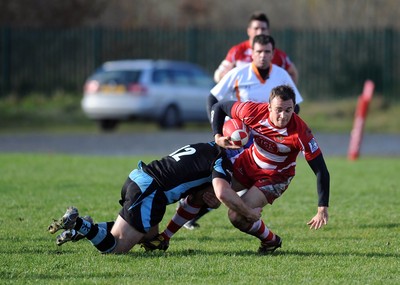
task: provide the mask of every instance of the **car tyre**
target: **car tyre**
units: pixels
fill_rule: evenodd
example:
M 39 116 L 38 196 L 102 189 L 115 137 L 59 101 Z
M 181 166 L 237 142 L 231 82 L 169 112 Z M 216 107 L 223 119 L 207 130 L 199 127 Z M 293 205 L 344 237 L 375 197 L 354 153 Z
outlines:
M 180 112 L 177 106 L 173 105 L 169 105 L 166 109 L 161 117 L 160 121 L 159 122 L 161 127 L 165 129 L 177 128 L 181 128 L 183 125 Z
M 101 130 L 107 132 L 114 131 L 116 128 L 118 124 L 118 120 L 108 119 L 104 119 L 99 121 L 99 125 Z

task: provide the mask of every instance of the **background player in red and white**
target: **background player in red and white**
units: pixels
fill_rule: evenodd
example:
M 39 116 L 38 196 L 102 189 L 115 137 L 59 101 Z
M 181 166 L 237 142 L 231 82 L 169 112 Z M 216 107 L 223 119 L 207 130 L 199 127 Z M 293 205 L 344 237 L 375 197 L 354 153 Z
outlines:
M 330 176 L 321 151 L 310 129 L 302 119 L 294 113 L 295 99 L 294 91 L 290 86 L 282 85 L 273 89 L 269 98 L 269 103 L 222 101 L 213 106 L 212 126 L 216 143 L 222 147 L 235 149 L 240 148 L 232 143 L 221 134 L 226 115 L 241 120 L 252 129 L 254 140 L 253 144 L 234 158 L 234 177 L 241 185 L 249 190 L 240 198 L 250 207 L 263 207 L 267 204 L 271 204 L 284 193 L 295 175 L 296 160 L 299 152 L 303 153 L 309 165 L 314 172 L 317 180 L 318 204 L 317 214 L 308 223 L 311 229 L 319 229 L 328 222 L 328 210 L 330 186 Z M 246 221 L 243 216 L 236 212 L 229 210 L 229 218 L 234 226 L 245 233 L 255 236 L 262 240 L 259 251 L 263 253 L 271 252 L 281 246 L 281 238 L 273 233 L 267 228 L 262 220 L 252 223 Z
M 225 58 L 214 73 L 214 80 L 218 83 L 227 72 L 237 66 L 239 66 L 252 61 L 251 52 L 251 47 L 255 36 L 261 34 L 270 35 L 270 25 L 268 17 L 263 13 L 256 12 L 251 15 L 248 23 L 247 32 L 249 39 L 238 44 L 232 47 L 231 48 Z M 272 63 L 284 68 L 292 78 L 295 83 L 298 84 L 298 73 L 297 69 L 285 52 L 279 49 L 275 49 L 274 55 L 272 61 Z

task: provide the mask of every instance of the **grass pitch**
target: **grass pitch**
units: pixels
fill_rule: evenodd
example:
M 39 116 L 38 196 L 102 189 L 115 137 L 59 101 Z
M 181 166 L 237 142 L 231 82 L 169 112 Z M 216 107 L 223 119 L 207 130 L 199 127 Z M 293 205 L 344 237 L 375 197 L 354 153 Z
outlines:
M 82 215 L 89 214 L 98 222 L 114 220 L 120 208 L 118 202 L 121 187 L 131 169 L 135 168 L 138 160 L 149 161 L 155 157 L 133 157 L 123 158 L 72 156 L 48 154 L 0 154 L 0 284 L 221 284 L 398 284 L 400 269 L 400 203 L 399 178 L 400 160 L 396 158 L 379 158 L 363 157 L 353 163 L 342 157 L 327 157 L 326 161 L 331 174 L 330 220 L 327 226 L 317 231 L 308 229 L 306 223 L 316 212 L 317 195 L 315 177 L 303 158 L 298 159 L 297 175 L 286 193 L 271 206 L 264 207 L 263 218 L 269 227 L 283 238 L 283 247 L 271 256 L 260 256 L 256 253 L 259 243 L 257 239 L 242 233 L 231 226 L 226 215 L 227 210 L 223 205 L 200 220 L 201 227 L 196 231 L 181 230 L 172 238 L 168 252 L 147 252 L 136 246 L 128 255 L 101 255 L 86 240 L 57 247 L 54 236 L 47 233 L 47 227 L 53 218 L 59 218 L 70 204 L 78 207 Z M 175 205 L 170 205 L 161 227 L 163 229 L 175 210 Z

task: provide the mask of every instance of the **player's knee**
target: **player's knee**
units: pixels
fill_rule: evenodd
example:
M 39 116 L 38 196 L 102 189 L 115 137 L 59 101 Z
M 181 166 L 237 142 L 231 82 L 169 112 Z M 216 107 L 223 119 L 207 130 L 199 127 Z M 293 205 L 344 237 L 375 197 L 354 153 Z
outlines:
M 237 212 L 230 210 L 229 209 L 228 214 L 229 219 L 233 226 L 234 226 L 239 229 L 243 228 L 246 225 L 244 225 L 246 222 L 243 216 L 239 215 Z
M 206 205 L 202 197 L 203 192 L 196 192 L 192 194 L 191 194 L 187 197 L 187 201 L 190 205 L 194 205 L 201 206 Z

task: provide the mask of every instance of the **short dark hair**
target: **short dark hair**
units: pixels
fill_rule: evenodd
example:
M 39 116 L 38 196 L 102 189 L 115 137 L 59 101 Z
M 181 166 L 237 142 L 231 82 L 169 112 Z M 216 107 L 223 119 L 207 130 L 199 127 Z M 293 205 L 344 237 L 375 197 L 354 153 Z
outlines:
M 270 94 L 269 101 L 270 102 L 275 98 L 277 97 L 282 99 L 283 101 L 292 100 L 294 104 L 295 107 L 296 103 L 296 100 L 295 93 L 292 87 L 288 85 L 280 85 L 272 89 Z
M 253 21 L 259 21 L 264 22 L 266 23 L 268 28 L 270 27 L 269 22 L 269 20 L 266 14 L 261 12 L 254 12 L 250 17 L 248 24 L 251 25 L 249 24 Z
M 253 40 L 252 47 L 254 47 L 254 44 L 257 43 L 261 44 L 262 45 L 266 45 L 270 43 L 272 44 L 273 49 L 275 49 L 275 42 L 272 36 L 261 34 L 256 36 L 255 36 Z

